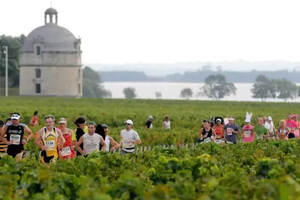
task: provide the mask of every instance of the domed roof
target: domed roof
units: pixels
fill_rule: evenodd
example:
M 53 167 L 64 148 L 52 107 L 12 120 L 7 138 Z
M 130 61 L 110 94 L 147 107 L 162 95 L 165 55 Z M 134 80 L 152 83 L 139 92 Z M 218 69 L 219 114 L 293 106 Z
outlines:
M 45 13 L 50 14 L 57 14 L 57 13 L 56 9 L 55 9 L 51 7 L 49 8 L 45 11 Z
M 34 44 L 38 43 L 43 45 L 43 50 L 48 51 L 67 51 L 67 52 L 71 51 L 73 52 L 78 50 L 75 44 L 78 43 L 78 39 L 76 39 L 74 35 L 68 30 L 65 28 L 52 23 L 48 23 L 43 26 L 41 26 L 33 30 L 26 38 L 24 42 L 22 47 L 22 51 L 33 51 L 34 45 Z

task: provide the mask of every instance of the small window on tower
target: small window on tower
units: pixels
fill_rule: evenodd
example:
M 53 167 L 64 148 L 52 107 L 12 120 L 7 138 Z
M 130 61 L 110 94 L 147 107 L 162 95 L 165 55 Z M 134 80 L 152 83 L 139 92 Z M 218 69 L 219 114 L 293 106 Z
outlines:
M 35 70 L 36 78 L 41 78 L 41 69 L 37 68 Z
M 41 85 L 42 84 L 38 83 L 36 85 L 36 93 L 39 94 L 41 93 Z
M 36 46 L 36 54 L 39 55 L 41 54 L 41 47 L 40 46 Z
M 79 82 L 78 87 L 78 93 L 81 94 L 81 84 Z

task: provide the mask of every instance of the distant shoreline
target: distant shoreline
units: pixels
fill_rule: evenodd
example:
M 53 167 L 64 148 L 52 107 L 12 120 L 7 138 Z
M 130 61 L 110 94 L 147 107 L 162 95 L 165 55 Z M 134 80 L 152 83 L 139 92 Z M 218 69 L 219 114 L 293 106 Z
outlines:
M 271 79 L 285 79 L 290 81 L 296 83 L 300 82 L 300 71 L 289 71 L 285 70 L 275 71 L 253 71 L 249 72 L 227 71 L 223 71 L 201 70 L 196 71 L 187 71 L 182 74 L 178 73 L 175 73 L 163 76 L 148 76 L 145 72 L 135 71 L 103 71 L 99 72 L 100 75 L 103 82 L 164 82 L 171 83 L 169 82 L 187 83 L 200 83 L 204 82 L 209 75 L 220 74 L 224 75 L 229 82 L 238 83 L 254 83 L 258 75 L 263 75 Z

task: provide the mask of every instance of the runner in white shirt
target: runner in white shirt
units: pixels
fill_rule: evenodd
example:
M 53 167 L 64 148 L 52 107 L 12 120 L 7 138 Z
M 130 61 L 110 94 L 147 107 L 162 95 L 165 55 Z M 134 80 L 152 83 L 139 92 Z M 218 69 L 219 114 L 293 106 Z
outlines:
M 264 124 L 264 127 L 269 131 L 270 139 L 276 139 L 275 127 L 273 121 L 272 122 L 272 118 L 273 117 L 269 116 L 268 117 Z
M 171 122 L 169 116 L 165 116 L 163 121 L 162 126 L 164 129 L 170 129 L 171 127 Z
M 94 152 L 98 152 L 99 151 L 100 143 L 102 147 L 101 150 L 105 150 L 106 149 L 106 145 L 101 135 L 95 133 L 96 127 L 96 123 L 94 122 L 89 122 L 88 125 L 88 133 L 83 134 L 79 140 L 76 145 L 76 149 L 82 154 L 80 155 L 85 155 L 85 156 Z M 79 146 L 82 144 L 83 144 L 83 149 Z
M 129 119 L 125 122 L 126 128 L 121 131 L 120 134 L 120 141 L 122 152 L 123 153 L 133 153 L 135 149 L 135 145 L 137 144 L 141 144 L 141 141 L 137 132 L 132 129 L 133 123 L 133 121 Z
M 106 149 L 104 149 L 108 152 L 113 151 L 119 148 L 119 144 L 110 136 L 109 137 L 109 132 L 108 125 L 104 124 L 102 126 L 104 130 L 104 138 L 105 138 L 104 140 L 106 145 Z

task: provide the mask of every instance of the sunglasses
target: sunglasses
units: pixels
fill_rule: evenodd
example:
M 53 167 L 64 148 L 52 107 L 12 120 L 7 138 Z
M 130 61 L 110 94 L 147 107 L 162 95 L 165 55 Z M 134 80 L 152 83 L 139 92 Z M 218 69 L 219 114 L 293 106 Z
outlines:
M 124 125 L 132 125 L 128 123 L 127 123 Z

